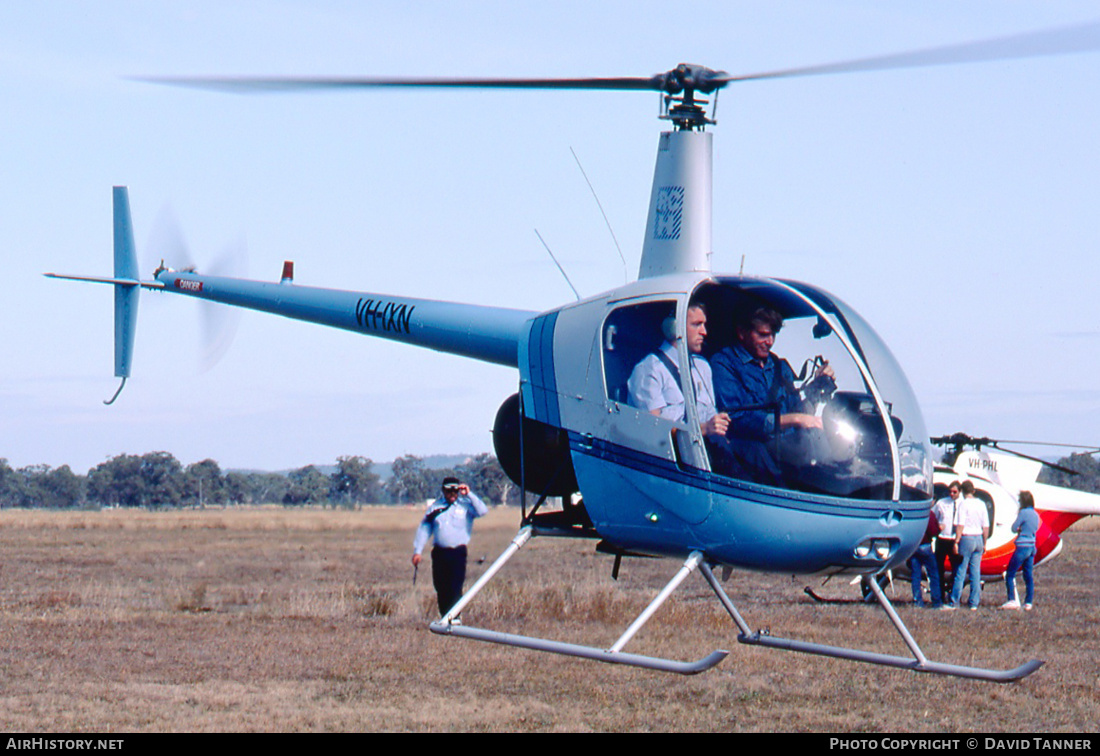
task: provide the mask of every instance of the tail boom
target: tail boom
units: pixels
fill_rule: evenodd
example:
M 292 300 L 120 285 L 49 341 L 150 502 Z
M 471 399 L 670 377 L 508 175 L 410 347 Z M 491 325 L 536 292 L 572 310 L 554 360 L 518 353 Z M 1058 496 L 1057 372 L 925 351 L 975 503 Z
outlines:
M 154 280 L 140 281 L 127 187 L 113 187 L 114 253 L 114 276 L 92 276 L 45 273 L 47 277 L 113 285 L 115 297 L 114 323 L 115 375 L 123 379 L 114 396 L 106 404 L 114 403 L 130 375 L 135 341 L 139 292 L 144 288 L 174 293 L 356 332 L 510 367 L 519 367 L 519 349 L 528 321 L 538 314 L 532 311 L 300 286 L 293 283 L 293 263 L 287 263 L 280 283 L 239 279 L 176 271 L 162 266 L 154 274 Z
M 157 280 L 166 291 L 365 334 L 512 367 L 518 367 L 518 348 L 525 323 L 538 313 L 513 309 L 301 286 L 287 282 L 277 283 L 218 277 L 164 270 L 157 274 Z

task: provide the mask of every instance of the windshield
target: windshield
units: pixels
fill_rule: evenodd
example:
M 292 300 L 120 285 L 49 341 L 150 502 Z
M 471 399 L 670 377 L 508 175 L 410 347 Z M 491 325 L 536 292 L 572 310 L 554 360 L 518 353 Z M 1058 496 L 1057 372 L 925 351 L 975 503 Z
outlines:
M 716 409 L 729 419 L 725 433 L 708 433 L 706 443 L 712 470 L 723 475 L 794 490 L 863 499 L 922 499 L 931 496 L 931 451 L 920 413 L 907 379 L 881 339 L 851 308 L 827 293 L 804 284 L 750 279 L 725 279 L 699 287 L 694 298 L 705 305 L 707 314 L 707 337 L 703 352 L 711 367 Z
M 877 387 L 889 407 L 892 416 L 901 420 L 897 435 L 903 491 L 902 498 L 926 498 L 932 495 L 933 459 L 929 438 L 916 397 L 901 367 L 885 343 L 865 320 L 845 303 L 833 296 L 832 300 L 850 331 L 854 334 Z

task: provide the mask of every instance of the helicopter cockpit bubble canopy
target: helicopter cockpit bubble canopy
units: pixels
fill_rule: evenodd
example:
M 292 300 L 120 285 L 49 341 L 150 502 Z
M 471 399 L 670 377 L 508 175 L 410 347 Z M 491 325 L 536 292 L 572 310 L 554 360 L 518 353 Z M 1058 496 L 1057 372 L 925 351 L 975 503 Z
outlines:
M 726 278 L 698 287 L 693 298 L 705 302 L 710 300 L 706 356 L 711 360 L 719 403 L 719 409 L 730 412 L 731 438 L 748 435 L 738 430 L 752 425 L 737 418 L 754 412 L 730 403 L 744 395 L 721 386 L 742 378 L 746 367 L 732 358 L 747 356 L 739 344 L 738 331 L 759 307 L 773 309 L 783 320 L 772 348 L 773 360 L 789 364 L 787 391 L 794 387 L 793 395 L 784 396 L 778 376 L 762 402 L 773 415 L 786 412 L 811 414 L 821 420 L 820 429 L 781 429 L 766 440 L 780 467 L 780 485 L 800 490 L 861 499 L 917 501 L 931 499 L 933 453 L 916 397 L 903 371 L 882 339 L 858 313 L 837 297 L 811 285 L 797 282 Z M 831 378 L 820 377 L 826 363 L 831 370 Z M 776 365 L 776 373 L 787 370 Z
M 567 339 L 574 318 L 595 305 L 604 311 L 598 343 L 570 370 L 562 359 L 557 369 L 562 428 L 586 428 L 582 444 L 603 442 L 641 464 L 642 460 L 752 488 L 778 488 L 804 496 L 844 497 L 881 510 L 883 502 L 908 502 L 920 509 L 932 496 L 932 451 L 918 404 L 907 379 L 886 345 L 858 314 L 838 298 L 807 284 L 779 280 L 699 275 L 652 278 L 617 292 L 613 298 L 591 300 L 558 311 L 557 334 Z M 673 358 L 675 379 L 684 398 L 682 405 L 649 412 L 637 394 L 636 377 L 643 361 L 661 351 Z M 740 343 L 737 326 L 761 308 L 776 312 L 782 321 L 771 350 L 775 356 L 754 365 Z M 704 305 L 706 335 L 701 352 L 710 367 L 714 397 L 699 376 L 687 342 L 686 318 L 696 304 Z M 701 523 L 709 514 L 714 497 L 669 497 L 665 501 L 685 523 Z M 730 416 L 725 438 L 706 433 L 705 423 L 716 411 Z M 790 414 L 814 417 L 805 429 L 788 425 Z M 590 408 L 582 397 L 601 400 Z

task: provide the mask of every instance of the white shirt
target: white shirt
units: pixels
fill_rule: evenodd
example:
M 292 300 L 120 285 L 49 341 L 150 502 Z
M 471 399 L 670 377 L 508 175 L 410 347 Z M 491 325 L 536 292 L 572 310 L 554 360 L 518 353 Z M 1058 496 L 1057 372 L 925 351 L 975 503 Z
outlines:
M 954 521 L 957 505 L 956 500 L 951 498 L 950 495 L 937 501 L 932 510 L 940 529 L 940 536 L 944 538 L 950 539 L 954 537 L 953 533 Z
M 452 548 L 469 543 L 474 519 L 488 513 L 488 508 L 476 494 L 471 492 L 467 495 L 459 496 L 453 504 L 449 506 L 444 498 L 438 498 L 427 506 L 425 516 L 415 534 L 413 548 L 415 554 L 420 554 L 430 538 L 434 540 L 434 545 L 443 548 Z M 427 516 L 438 510 L 443 510 L 429 522 Z
M 682 389 L 664 363 L 656 354 L 649 354 L 636 365 L 627 383 L 628 393 L 628 403 L 632 406 L 649 411 L 659 410 L 659 417 L 675 421 L 683 421 L 685 417 L 685 401 Z M 717 413 L 710 364 L 700 355 L 692 354 L 690 364 L 699 421 L 704 424 Z M 665 341 L 660 350 L 677 366 L 679 357 L 675 343 Z
M 983 501 L 975 497 L 965 497 L 957 503 L 954 523 L 960 536 L 982 536 L 984 529 L 989 527 L 988 512 Z

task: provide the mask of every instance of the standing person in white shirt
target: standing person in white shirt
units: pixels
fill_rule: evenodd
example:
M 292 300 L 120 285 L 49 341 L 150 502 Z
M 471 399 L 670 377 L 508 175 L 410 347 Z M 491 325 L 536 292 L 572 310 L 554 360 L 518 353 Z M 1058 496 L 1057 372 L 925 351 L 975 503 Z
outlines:
M 940 577 L 942 597 L 949 599 L 951 585 L 948 581 L 948 565 L 952 574 L 958 571 L 959 559 L 956 549 L 956 539 L 954 531 L 954 520 L 957 503 L 959 499 L 961 488 L 960 482 L 956 480 L 949 485 L 949 495 L 938 500 L 933 507 L 932 512 L 939 526 L 939 532 L 936 537 L 934 552 Z
M 985 542 L 991 530 L 988 515 L 984 502 L 974 496 L 974 484 L 967 479 L 961 483 L 962 501 L 957 505 L 954 523 L 957 539 L 957 550 L 961 560 L 955 573 L 949 608 L 954 609 L 958 607 L 965 581 L 969 578 L 970 584 L 968 603 L 970 610 L 976 610 L 980 602 L 981 590 L 980 568 Z
M 437 594 L 437 604 L 442 617 L 461 599 L 465 579 L 467 556 L 467 546 L 471 537 L 474 519 L 487 514 L 488 508 L 467 486 L 454 477 L 446 477 L 442 484 L 442 495 L 429 505 L 414 538 L 412 564 L 417 568 L 422 560 L 421 554 L 429 539 L 433 539 L 433 547 L 431 552 L 433 584 Z

